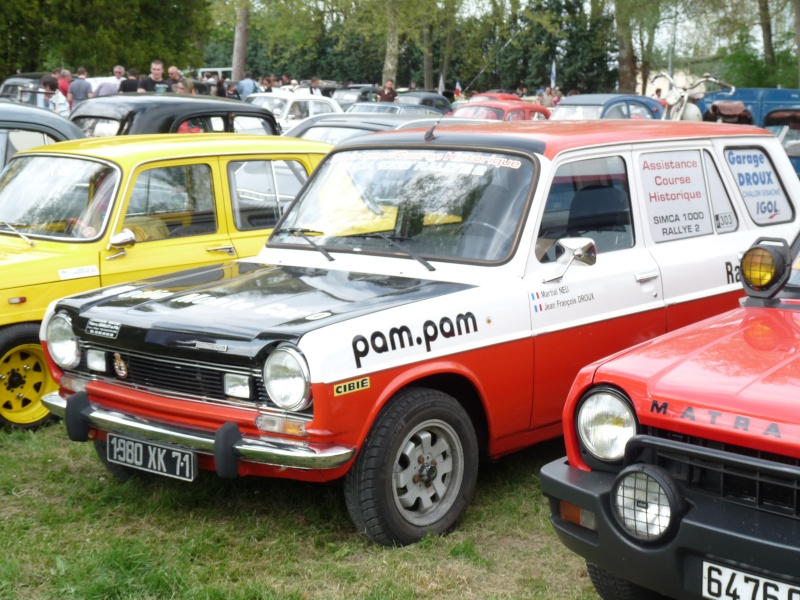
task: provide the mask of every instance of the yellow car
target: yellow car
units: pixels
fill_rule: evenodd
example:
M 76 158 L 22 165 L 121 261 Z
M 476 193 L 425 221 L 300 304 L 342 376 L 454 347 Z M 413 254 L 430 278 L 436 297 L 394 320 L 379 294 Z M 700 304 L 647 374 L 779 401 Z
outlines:
M 3 271 L 2 310 L 0 314 L 0 424 L 29 429 L 43 424 L 51 416 L 39 398 L 57 387 L 47 368 L 39 340 L 39 324 L 49 303 L 60 297 L 100 287 L 257 254 L 270 231 L 331 145 L 283 137 L 234 134 L 172 134 L 89 139 L 65 142 L 18 153 L 0 175 L 0 259 Z

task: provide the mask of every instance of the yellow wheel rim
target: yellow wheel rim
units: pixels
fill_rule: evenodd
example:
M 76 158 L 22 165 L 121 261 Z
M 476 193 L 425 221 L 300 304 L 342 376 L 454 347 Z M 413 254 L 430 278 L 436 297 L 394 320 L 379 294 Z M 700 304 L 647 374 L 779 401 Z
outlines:
M 46 418 L 50 413 L 41 402 L 41 396 L 57 389 L 57 385 L 50 375 L 45 361 L 43 348 L 37 344 L 25 344 L 17 346 L 0 358 L 0 416 L 11 423 L 19 425 L 32 425 Z

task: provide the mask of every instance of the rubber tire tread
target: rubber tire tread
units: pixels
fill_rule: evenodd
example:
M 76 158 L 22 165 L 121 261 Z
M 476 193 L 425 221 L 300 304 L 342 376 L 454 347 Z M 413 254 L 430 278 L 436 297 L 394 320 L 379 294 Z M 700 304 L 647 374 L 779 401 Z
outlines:
M 443 533 L 455 526 L 469 503 L 476 485 L 479 459 L 477 440 L 472 422 L 463 407 L 452 397 L 438 390 L 411 387 L 400 391 L 387 404 L 378 416 L 344 481 L 344 495 L 349 514 L 357 530 L 376 543 L 387 546 L 398 546 L 417 542 L 430 533 Z M 466 433 L 461 440 L 463 451 L 464 472 L 459 497 L 448 512 L 442 526 L 434 526 L 423 532 L 409 524 L 406 531 L 401 532 L 393 531 L 381 509 L 381 500 L 380 471 L 383 464 L 394 461 L 394 456 L 387 456 L 391 442 L 405 436 L 409 428 L 433 415 L 426 413 L 443 411 L 451 411 L 450 425 L 458 431 L 462 425 Z M 390 505 L 390 497 L 384 500 Z
M 27 343 L 42 344 L 39 337 L 40 325 L 37 323 L 20 323 L 0 329 L 0 356 L 4 355 L 14 347 Z M 9 428 L 25 430 L 34 430 L 56 421 L 57 417 L 50 412 L 47 416 L 33 423 L 22 424 L 9 421 L 0 415 L 0 428 Z
M 653 591 L 642 587 L 620 578 L 594 564 L 586 562 L 586 566 L 591 580 L 597 592 L 603 600 L 666 600 L 666 597 Z

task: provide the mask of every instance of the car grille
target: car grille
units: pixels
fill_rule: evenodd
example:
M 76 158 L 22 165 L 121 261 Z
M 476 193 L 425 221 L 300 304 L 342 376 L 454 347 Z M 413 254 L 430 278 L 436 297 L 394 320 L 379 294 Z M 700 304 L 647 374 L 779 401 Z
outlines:
M 747 506 L 762 511 L 800 519 L 800 459 L 771 453 L 653 428 L 649 428 L 645 436 L 636 436 L 640 439 L 650 436 L 655 439 L 653 444 L 643 443 L 640 452 L 645 461 L 663 467 L 686 487 L 703 491 L 729 502 Z
M 87 377 L 115 383 L 158 395 L 189 397 L 196 400 L 215 401 L 238 404 L 252 407 L 256 405 L 277 410 L 282 410 L 273 403 L 266 392 L 261 371 L 240 367 L 182 360 L 126 351 L 82 341 L 81 364 L 75 369 Z M 253 400 L 233 399 L 224 394 L 224 377 L 225 373 L 236 373 L 248 376 L 255 392 Z M 103 375 L 90 370 L 86 363 L 87 353 L 89 349 L 103 351 L 106 356 L 106 371 Z M 117 353 L 128 367 L 127 377 L 121 378 L 116 374 L 113 364 Z M 303 412 L 311 415 L 310 408 Z

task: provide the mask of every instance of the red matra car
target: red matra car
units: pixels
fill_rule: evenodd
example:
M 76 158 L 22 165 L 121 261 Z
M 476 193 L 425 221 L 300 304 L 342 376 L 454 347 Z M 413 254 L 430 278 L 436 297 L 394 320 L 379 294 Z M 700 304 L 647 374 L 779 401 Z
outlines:
M 477 102 L 469 102 L 455 110 L 451 116 L 456 117 L 508 121 L 534 120 L 549 119 L 550 113 L 547 108 L 538 104 L 517 100 L 488 100 Z
M 800 595 L 800 237 L 790 250 L 783 240 L 762 237 L 744 256 L 740 268 L 748 297 L 742 307 L 676 331 L 583 368 L 573 385 L 562 417 L 568 456 L 542 468 L 541 487 L 550 499 L 551 521 L 563 543 L 586 559 L 590 577 L 604 600 L 635 598 L 796 600 Z

